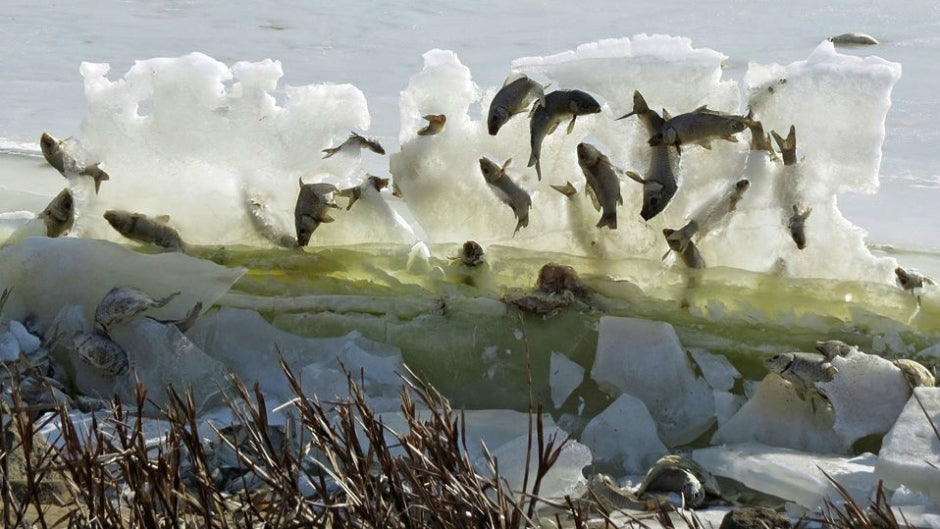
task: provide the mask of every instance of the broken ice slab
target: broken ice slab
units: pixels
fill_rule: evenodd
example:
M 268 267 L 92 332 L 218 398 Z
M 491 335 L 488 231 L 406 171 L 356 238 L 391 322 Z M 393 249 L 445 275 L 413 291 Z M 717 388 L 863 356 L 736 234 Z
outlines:
M 847 451 L 848 445 L 833 429 L 835 417 L 825 400 L 817 395 L 807 394 L 805 399 L 800 398 L 790 384 L 775 374 L 770 374 L 761 381 L 755 393 L 734 415 L 718 428 L 711 440 L 711 444 L 755 442 L 798 450 L 827 453 Z
M 560 408 L 576 388 L 582 383 L 585 371 L 582 366 L 574 362 L 562 353 L 553 352 L 550 359 L 550 382 L 552 402 L 556 409 Z
M 715 354 L 711 353 L 704 349 L 696 348 L 691 348 L 689 353 L 695 361 L 701 371 L 703 376 L 712 388 L 716 390 L 726 391 L 730 391 L 734 385 L 736 379 L 741 377 L 740 373 L 725 356 Z
M 862 505 L 867 505 L 869 497 L 878 483 L 874 471 L 876 457 L 870 453 L 851 458 L 804 452 L 756 443 L 742 443 L 694 450 L 692 457 L 714 474 L 736 480 L 755 490 L 794 502 L 808 509 L 819 510 L 828 499 L 839 505 L 842 500 L 837 490 L 827 478 L 826 473 L 847 490 L 852 498 Z
M 672 326 L 664 322 L 617 317 L 600 318 L 597 351 L 591 375 L 601 388 L 614 395 L 624 393 L 632 395 L 643 401 L 658 425 L 660 437 L 669 446 L 691 442 L 707 430 L 715 421 L 715 407 L 711 389 L 701 377 L 695 376 L 688 358 Z
M 641 400 L 628 394 L 622 394 L 606 409 L 591 420 L 584 429 L 580 438 L 581 442 L 592 450 L 596 463 L 611 466 L 610 472 L 616 474 L 643 474 L 662 456 L 670 452 L 657 435 L 657 424 Z
M 106 293 L 115 286 L 131 286 L 142 290 L 153 297 L 164 297 L 174 292 L 181 292 L 164 307 L 148 311 L 148 315 L 165 319 L 180 318 L 199 300 L 208 308 L 244 273 L 243 269 L 229 268 L 174 252 L 150 255 L 137 252 L 107 241 L 75 238 L 43 238 L 29 238 L 0 250 L 0 286 L 15 286 L 3 315 L 20 321 L 29 313 L 37 315 L 41 327 L 45 328 L 62 306 L 69 304 L 81 305 L 86 318 L 90 321 L 98 304 Z
M 877 475 L 889 488 L 904 485 L 910 489 L 925 494 L 935 502 L 940 502 L 940 420 L 940 387 L 920 387 L 914 389 L 914 394 L 908 401 L 894 425 L 884 439 L 877 463 Z

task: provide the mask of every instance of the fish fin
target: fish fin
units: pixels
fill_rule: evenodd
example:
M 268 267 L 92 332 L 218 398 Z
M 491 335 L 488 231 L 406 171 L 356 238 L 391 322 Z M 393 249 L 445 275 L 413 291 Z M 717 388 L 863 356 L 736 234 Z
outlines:
M 548 129 L 546 133 L 546 136 L 552 134 L 557 128 L 559 124 L 559 123 L 555 122 L 557 123 L 553 123 Z
M 530 108 L 528 117 L 531 119 L 533 117 L 537 110 L 540 106 L 540 101 L 536 100 L 538 101 L 534 101 Z
M 358 201 L 360 195 L 359 193 L 355 193 L 350 196 L 349 195 L 349 200 L 345 209 L 348 211 L 350 210 L 354 203 Z
M 567 180 L 565 185 L 549 185 L 555 190 L 569 198 L 577 193 L 576 188 Z
M 778 146 L 781 151 L 790 150 L 794 150 L 796 146 L 795 126 L 791 125 L 787 138 L 782 138 L 777 132 L 772 130 L 771 133 Z
M 670 248 L 669 250 L 668 248 L 661 258 L 662 261 L 665 261 L 670 254 L 673 250 Z
M 576 115 L 571 118 L 571 119 L 567 127 L 566 134 L 571 134 L 574 128 L 576 119 Z
M 585 185 L 585 193 L 589 196 L 596 211 L 601 211 L 602 207 L 598 197 L 593 189 L 590 185 Z
M 633 171 L 626 171 L 624 174 L 631 179 L 641 184 L 644 184 L 647 180 L 643 178 L 639 175 Z
M 180 290 L 176 292 L 172 293 L 165 297 L 160 299 L 154 300 L 153 308 L 159 308 L 164 306 L 181 293 Z
M 430 124 L 417 131 L 417 135 L 421 136 L 425 136 L 430 134 L 431 130 Z
M 512 161 L 512 158 L 510 157 L 505 161 L 501 167 L 501 171 L 504 172 L 508 168 Z
M 538 158 L 535 153 L 534 148 L 531 154 L 530 153 L 530 158 L 528 162 L 527 167 L 531 167 L 535 165 L 538 161 Z
M 616 211 L 608 213 L 606 211 L 596 225 L 597 229 L 598 228 L 606 227 L 612 230 L 617 229 L 617 224 Z
M 334 222 L 335 219 L 331 217 L 328 213 L 322 212 L 316 220 L 321 223 L 329 223 Z
M 528 215 L 519 218 L 513 234 L 513 237 L 517 234 L 520 229 L 528 226 Z
M 80 171 L 79 174 L 85 176 L 94 176 L 95 172 L 100 171 L 99 167 L 100 163 L 96 163 L 87 166 Z
M 807 208 L 804 212 L 800 214 L 800 217 L 804 220 L 808 218 L 812 212 L 813 211 L 811 207 Z
M 675 146 L 677 150 L 677 154 L 681 155 L 682 151 L 681 150 L 680 144 L 678 141 L 675 145 Z
M 170 218 L 170 216 L 165 214 L 163 215 L 159 215 L 154 217 L 154 220 L 164 223 L 165 223 L 169 222 Z
M 693 112 L 700 113 L 708 113 L 713 112 L 708 109 L 707 104 L 705 104 L 693 110 Z
M 335 148 L 331 148 L 323 149 L 322 152 L 325 153 L 322 159 L 330 158 L 332 156 L 341 149 L 339 148 L 341 147 L 333 147 Z
M 542 85 L 542 89 L 538 99 L 538 104 L 542 107 L 547 107 L 545 92 L 551 85 L 553 83 L 546 83 L 548 84 Z
M 535 168 L 536 166 L 537 176 L 539 181 L 541 181 L 541 173 L 540 160 L 536 158 Z
M 739 141 L 737 137 L 732 135 L 728 135 L 723 138 L 724 140 L 737 143 Z
M 636 111 L 632 111 L 627 114 L 624 115 L 617 118 L 614 119 L 616 120 L 620 120 L 625 119 L 636 114 Z
M 662 110 L 662 117 L 664 121 L 668 121 L 673 118 L 672 117 L 670 113 L 664 108 Z
M 506 86 L 511 83 L 523 78 L 528 77 L 524 73 L 518 72 L 512 72 L 506 77 L 502 86 Z

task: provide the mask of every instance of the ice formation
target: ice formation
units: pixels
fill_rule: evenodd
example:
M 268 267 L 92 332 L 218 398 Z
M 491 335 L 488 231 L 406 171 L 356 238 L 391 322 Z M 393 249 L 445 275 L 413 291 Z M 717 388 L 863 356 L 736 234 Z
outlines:
M 624 394 L 618 397 L 606 409 L 591 420 L 581 433 L 580 442 L 592 449 L 596 463 L 608 465 L 625 474 L 644 474 L 659 457 L 668 453 L 668 449 L 657 435 L 656 423 L 642 401 L 630 395 Z
M 551 356 L 550 363 L 550 381 L 552 401 L 556 408 L 560 408 L 565 401 L 577 387 L 581 384 L 584 374 L 584 368 L 561 353 L 554 352 Z
M 916 397 L 909 400 L 897 421 L 885 437 L 882 449 L 879 454 L 877 469 L 878 478 L 885 480 L 887 486 L 894 487 L 903 484 L 913 490 L 926 494 L 936 502 L 940 502 L 940 438 L 937 434 L 937 430 L 940 426 L 940 388 L 922 388 L 913 390 Z

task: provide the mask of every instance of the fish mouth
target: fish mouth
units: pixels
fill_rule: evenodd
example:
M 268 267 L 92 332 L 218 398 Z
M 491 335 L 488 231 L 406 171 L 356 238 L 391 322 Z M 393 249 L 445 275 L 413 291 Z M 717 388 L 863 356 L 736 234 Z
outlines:
M 658 134 L 648 139 L 648 144 L 651 146 L 658 146 L 662 144 L 663 142 L 663 136 L 662 134 Z

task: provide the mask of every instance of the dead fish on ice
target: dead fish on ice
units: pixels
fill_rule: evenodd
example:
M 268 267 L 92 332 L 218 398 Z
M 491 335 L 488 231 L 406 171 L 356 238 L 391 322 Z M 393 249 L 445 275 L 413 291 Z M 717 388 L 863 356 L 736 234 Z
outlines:
M 746 127 L 746 121 L 744 117 L 711 110 L 704 106 L 691 112 L 672 117 L 664 115 L 665 122 L 660 130 L 649 139 L 649 146 L 666 145 L 674 145 L 681 153 L 681 145 L 697 144 L 709 149 L 712 140 L 719 139 L 734 142 L 738 141 L 734 135 L 743 131 Z
M 491 101 L 487 117 L 487 125 L 489 134 L 495 136 L 501 127 L 511 119 L 514 115 L 528 111 L 533 100 L 537 100 L 537 105 L 546 106 L 546 97 L 543 91 L 546 87 L 522 74 L 514 74 L 509 76 Z
M 353 131 L 352 130 L 350 135 L 343 143 L 336 147 L 321 150 L 324 154 L 323 159 L 328 158 L 332 156 L 336 153 L 345 148 L 361 149 L 366 148 L 377 154 L 384 155 L 385 151 L 378 141 L 363 136 Z
M 422 136 L 435 135 L 439 133 L 443 130 L 446 123 L 446 116 L 442 114 L 438 115 L 424 115 L 423 118 L 428 121 L 428 125 L 418 130 L 416 135 Z
M 40 142 L 40 147 L 44 157 L 48 163 L 60 172 L 64 177 L 68 178 L 70 173 L 92 177 L 94 181 L 95 191 L 97 195 L 101 182 L 110 179 L 108 174 L 104 171 L 100 169 L 100 164 L 96 163 L 79 169 L 77 162 L 72 155 L 68 153 L 64 145 L 64 140 L 58 140 L 44 132 L 41 137 Z
M 46 231 L 46 235 L 53 238 L 58 237 L 68 232 L 74 224 L 75 216 L 74 203 L 73 198 L 69 189 L 65 188 L 57 195 L 37 217 L 43 219 Z
M 332 194 L 339 190 L 333 185 L 325 183 L 304 184 L 300 179 L 300 190 L 295 207 L 295 227 L 298 246 L 307 246 L 313 233 L 321 223 L 329 223 L 335 220 L 327 213 L 327 208 L 340 208 L 333 200 Z
M 857 350 L 857 348 L 846 343 L 840 340 L 830 339 L 831 340 L 817 341 L 815 347 L 816 351 L 823 355 L 827 360 L 831 360 L 839 356 L 843 357 L 849 354 L 853 350 Z
M 772 372 L 791 383 L 801 399 L 805 399 L 807 393 L 823 395 L 816 386 L 816 382 L 830 382 L 838 371 L 825 356 L 816 353 L 796 352 L 789 352 L 775 355 L 764 360 L 764 364 L 768 371 Z
M 606 227 L 613 229 L 617 228 L 616 206 L 623 203 L 619 179 L 615 173 L 614 167 L 607 156 L 603 154 L 595 147 L 588 143 L 581 143 L 577 146 L 578 162 L 587 181 L 587 190 L 593 194 L 595 206 L 600 206 L 603 212 L 601 218 L 595 226 L 599 228 Z
M 870 35 L 864 33 L 850 32 L 831 37 L 828 40 L 834 44 L 839 45 L 876 45 L 881 43 L 879 41 Z
M 528 167 L 536 166 L 538 179 L 541 180 L 540 156 L 542 143 L 545 137 L 553 132 L 562 121 L 571 118 L 567 128 L 567 133 L 572 132 L 577 116 L 599 113 L 601 111 L 600 104 L 591 96 L 585 92 L 578 90 L 557 90 L 545 95 L 545 105 L 537 105 L 534 110 L 530 122 L 530 140 L 531 152 Z
M 107 210 L 103 217 L 122 235 L 128 238 L 139 242 L 152 244 L 173 250 L 182 251 L 184 246 L 177 231 L 166 224 L 170 217 L 165 215 L 152 218 L 140 213 L 133 213 L 121 210 Z
M 531 196 L 510 179 L 505 170 L 511 164 L 511 157 L 501 167 L 484 156 L 479 161 L 481 171 L 487 183 L 499 199 L 512 209 L 517 220 L 517 224 L 514 231 L 514 235 L 523 227 L 528 227 L 528 212 L 531 207 Z
M 175 292 L 163 298 L 154 299 L 144 291 L 133 287 L 117 286 L 108 291 L 97 306 L 94 317 L 95 321 L 94 328 L 99 333 L 108 334 L 112 327 L 129 320 L 146 310 L 153 308 L 159 308 L 164 306 L 181 292 Z
M 73 334 L 69 339 L 69 349 L 79 356 L 81 360 L 95 368 L 109 375 L 116 376 L 122 376 L 129 371 L 130 366 L 127 352 L 118 344 L 106 336 L 96 332 L 79 332 Z

